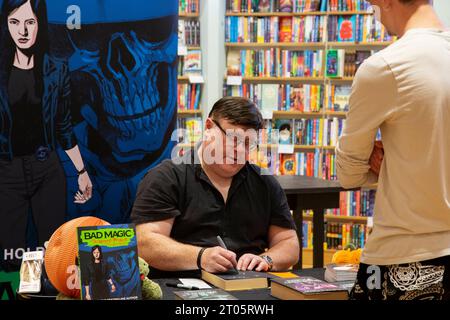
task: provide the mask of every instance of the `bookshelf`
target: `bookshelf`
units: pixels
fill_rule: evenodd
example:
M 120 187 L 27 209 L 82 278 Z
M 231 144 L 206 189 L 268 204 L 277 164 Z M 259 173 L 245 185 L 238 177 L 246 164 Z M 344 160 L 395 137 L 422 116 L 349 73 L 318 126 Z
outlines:
M 237 95 L 252 99 L 260 106 L 266 119 L 266 132 L 260 144 L 260 150 L 269 152 L 261 155 L 259 150 L 254 161 L 274 174 L 304 174 L 326 179 L 336 179 L 334 149 L 346 116 L 351 85 L 358 66 L 375 51 L 380 50 L 392 44 L 395 39 L 390 37 L 381 25 L 375 22 L 370 5 L 365 0 L 330 0 L 326 1 L 278 0 L 264 1 L 268 7 L 262 10 L 257 1 L 243 0 L 226 0 L 225 25 L 226 74 L 223 95 Z M 371 215 L 376 187 L 363 189 L 357 192 L 346 192 L 341 194 L 341 210 L 328 210 L 325 214 L 325 221 L 330 227 L 353 226 L 359 234 L 351 234 L 350 240 L 344 238 L 338 241 L 356 241 L 358 245 L 363 246 L 367 232 L 367 217 L 359 213 Z M 292 145 L 293 154 L 285 154 L 286 148 L 280 146 L 281 140 L 273 141 L 272 130 L 286 126 L 289 121 L 291 138 L 286 143 Z M 306 248 L 304 252 L 304 265 L 313 265 Z M 327 250 L 324 263 L 330 263 L 333 250 Z M 305 223 L 310 222 L 312 216 L 305 214 Z M 337 239 L 331 239 L 331 244 L 338 245 Z M 296 100 L 299 96 L 304 100 L 300 104 Z M 312 135 L 305 143 L 305 135 Z
M 202 130 L 202 114 L 201 101 L 204 81 L 203 77 L 200 20 L 200 0 L 179 0 L 179 7 L 178 38 L 178 86 L 177 105 L 178 111 L 177 128 L 183 130 L 178 133 L 178 143 L 184 148 L 191 145 L 200 139 Z

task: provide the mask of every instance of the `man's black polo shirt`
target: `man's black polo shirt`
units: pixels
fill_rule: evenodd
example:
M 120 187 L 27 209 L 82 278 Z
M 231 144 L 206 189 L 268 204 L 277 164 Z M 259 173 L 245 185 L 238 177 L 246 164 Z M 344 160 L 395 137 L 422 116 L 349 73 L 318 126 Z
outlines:
M 269 246 L 268 239 L 269 226 L 273 225 L 289 229 L 296 229 L 284 192 L 276 179 L 269 175 L 262 175 L 258 167 L 247 163 L 244 167 L 233 179 L 230 188 L 226 205 L 221 194 L 213 185 L 199 164 L 175 164 L 170 160 L 166 160 L 148 172 L 140 183 L 131 216 L 132 222 L 138 224 L 175 218 L 170 237 L 182 243 L 203 247 L 211 247 L 219 245 L 216 237 L 220 235 L 229 249 L 237 254 L 238 258 L 245 253 L 260 254 Z

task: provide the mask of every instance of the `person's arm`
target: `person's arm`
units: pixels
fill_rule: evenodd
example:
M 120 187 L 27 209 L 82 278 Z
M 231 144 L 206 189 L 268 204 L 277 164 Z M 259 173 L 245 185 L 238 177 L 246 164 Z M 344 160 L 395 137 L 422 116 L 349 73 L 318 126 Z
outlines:
M 339 139 L 336 149 L 336 164 L 338 180 L 343 187 L 348 189 L 362 186 L 368 183 L 376 182 L 377 176 L 375 172 L 371 170 L 371 155 L 375 155 L 380 163 L 380 151 L 376 149 L 373 153 L 377 131 L 384 122 L 389 120 L 390 116 L 394 113 L 396 105 L 397 93 L 397 84 L 394 76 L 388 65 L 381 56 L 373 56 L 362 64 L 355 77 L 350 100 L 350 106 L 342 133 Z
M 246 254 L 241 257 L 238 263 L 238 270 L 268 271 L 269 265 L 265 259 L 261 258 L 262 254 L 268 256 L 272 259 L 273 263 L 272 271 L 282 271 L 287 270 L 298 262 L 300 249 L 297 235 L 295 230 L 282 228 L 274 225 L 270 226 L 268 235 L 269 241 L 269 250 L 258 256 L 250 254 Z
M 111 289 L 110 289 L 113 294 L 116 290 L 116 288 L 111 278 L 109 278 L 108 281 L 109 284 Z
M 89 289 L 89 285 L 85 285 L 85 298 L 86 300 L 90 300 L 92 299 L 90 293 Z
M 79 190 L 75 196 L 74 202 L 78 204 L 83 204 L 87 202 L 92 196 L 92 183 L 89 176 L 87 170 L 78 176 L 78 182 Z M 79 172 L 85 169 L 82 157 L 78 146 L 76 146 L 69 150 L 65 150 L 66 153 L 71 160 L 75 167 L 78 172 Z
M 169 237 L 173 225 L 174 219 L 168 219 L 168 220 L 146 223 L 137 226 L 138 249 L 141 257 L 149 263 L 153 267 L 161 270 L 170 271 L 193 270 L 198 269 L 197 263 L 197 259 L 199 252 L 203 248 L 178 242 Z M 233 252 L 217 247 L 205 249 L 201 258 L 201 268 L 210 272 L 224 272 L 237 265 L 236 256 Z
M 62 65 L 63 83 L 60 89 L 60 93 L 57 116 L 55 125 L 58 142 L 70 159 L 78 173 L 84 169 L 85 169 L 82 157 L 78 147 L 76 138 L 73 131 L 72 120 L 70 109 L 71 94 L 70 83 L 70 79 L 66 65 Z M 75 196 L 74 202 L 78 204 L 85 204 L 92 196 L 92 184 L 87 171 L 79 175 L 78 181 L 79 191 Z

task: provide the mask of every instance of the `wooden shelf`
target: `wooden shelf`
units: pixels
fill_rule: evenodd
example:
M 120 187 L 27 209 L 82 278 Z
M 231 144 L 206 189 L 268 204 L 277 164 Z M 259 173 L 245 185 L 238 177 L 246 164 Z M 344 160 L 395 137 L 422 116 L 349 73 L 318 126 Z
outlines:
M 328 80 L 331 82 L 353 82 L 354 78 L 355 77 L 339 77 L 335 78 L 331 77 L 327 77 L 327 81 Z
M 327 42 L 328 48 L 334 48 L 338 49 L 343 48 L 341 49 L 350 48 L 355 48 L 359 49 L 368 48 L 366 49 L 382 48 L 386 47 L 392 44 L 394 42 L 390 41 L 384 42 L 379 42 L 373 41 L 375 42 Z
M 319 118 L 324 116 L 339 117 L 346 117 L 346 112 L 331 111 L 327 111 L 323 112 L 324 111 L 314 112 L 290 111 L 274 111 L 273 113 L 273 117 L 276 118 L 288 118 L 286 119 L 295 118 Z
M 324 83 L 325 81 L 329 81 L 335 83 L 344 83 L 353 82 L 354 77 L 306 77 L 255 77 L 257 76 L 251 77 L 247 77 L 245 76 L 241 78 L 243 82 L 254 83 Z M 182 77 L 178 77 L 179 80 L 188 80 L 187 75 Z M 225 79 L 226 82 L 226 76 Z
M 179 13 L 179 17 L 182 18 L 199 18 L 199 13 Z
M 202 113 L 202 110 L 180 110 L 180 108 L 177 112 L 178 116 L 183 116 L 200 115 L 201 117 Z
M 267 43 L 249 42 L 229 42 L 225 43 L 225 46 L 230 49 L 256 49 L 275 48 L 295 50 L 325 49 L 326 46 L 329 49 L 353 49 L 366 50 L 381 49 L 387 47 L 395 42 L 390 41 L 384 42 L 379 42 L 373 41 L 375 42 L 316 42 L 312 43 L 304 42 L 271 42 Z
M 325 42 L 316 42 L 312 43 L 302 42 L 280 42 L 262 43 L 248 42 L 244 42 L 234 43 L 228 42 L 224 44 L 228 48 L 237 48 L 241 49 L 250 48 L 250 49 L 257 48 L 275 48 L 298 49 L 325 49 Z
M 294 145 L 294 151 L 303 150 L 312 150 L 319 149 L 330 150 L 334 150 L 335 148 L 335 146 L 327 146 L 309 145 Z M 280 144 L 260 144 L 259 147 L 262 148 L 278 149 L 279 145 Z
M 338 15 L 372 15 L 372 12 L 364 11 L 329 11 L 325 12 L 319 11 L 313 12 L 250 12 L 252 13 L 246 12 L 226 12 L 226 16 L 252 17 L 284 17 L 305 16 L 315 16 Z
M 283 17 L 304 16 L 315 16 L 320 15 L 324 16 L 328 14 L 325 12 L 295 12 L 297 13 L 289 12 L 254 12 L 250 13 L 246 12 L 240 12 L 236 13 L 232 12 L 228 12 L 227 11 L 226 16 L 230 16 L 249 17 Z
M 274 111 L 273 113 L 273 117 L 276 118 L 311 118 L 322 117 L 324 113 L 320 112 L 312 112 L 292 111 Z
M 283 83 L 290 82 L 288 83 L 295 82 L 309 83 L 313 82 L 317 83 L 318 82 L 324 82 L 324 77 L 242 77 L 242 81 L 245 82 L 250 82 L 271 83 Z
M 187 49 L 190 50 L 201 50 L 201 47 L 199 46 L 187 46 Z
M 328 15 L 370 15 L 374 14 L 372 12 L 364 11 L 330 11 L 329 10 Z
M 357 216 L 346 216 L 328 215 L 324 215 L 325 220 L 332 222 L 340 222 L 347 223 L 351 222 L 363 224 L 367 224 L 367 217 Z M 303 214 L 303 219 L 308 221 L 312 221 L 313 217 L 312 215 L 307 214 Z

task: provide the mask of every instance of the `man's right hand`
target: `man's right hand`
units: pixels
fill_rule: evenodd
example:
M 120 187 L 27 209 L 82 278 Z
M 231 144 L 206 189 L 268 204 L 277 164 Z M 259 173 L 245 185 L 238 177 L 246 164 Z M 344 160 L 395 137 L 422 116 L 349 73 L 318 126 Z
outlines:
M 208 248 L 204 251 L 201 260 L 201 265 L 202 269 L 208 272 L 213 273 L 222 273 L 227 271 L 237 266 L 236 255 L 234 252 L 224 249 L 219 246 L 215 246 L 217 247 Z

